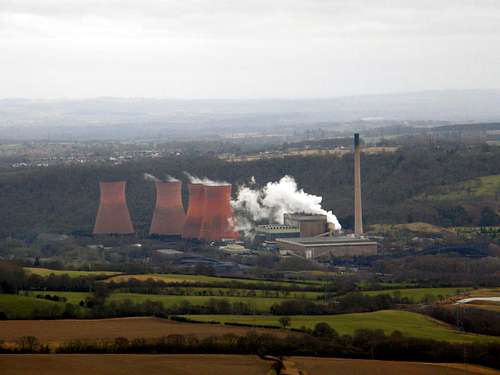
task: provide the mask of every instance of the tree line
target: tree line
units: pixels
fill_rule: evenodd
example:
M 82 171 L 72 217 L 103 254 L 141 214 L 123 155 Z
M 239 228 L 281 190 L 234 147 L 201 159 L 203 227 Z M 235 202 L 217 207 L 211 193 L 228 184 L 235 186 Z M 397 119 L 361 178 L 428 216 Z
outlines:
M 500 343 L 483 343 L 465 344 L 406 337 L 397 330 L 388 335 L 381 330 L 358 329 L 351 335 L 340 335 L 326 323 L 320 323 L 312 329 L 286 336 L 250 332 L 244 335 L 227 334 L 202 338 L 191 335 L 174 334 L 157 338 L 141 338 L 129 339 L 125 337 L 117 337 L 113 339 L 92 341 L 86 340 L 73 340 L 62 343 L 53 349 L 56 353 L 69 354 L 97 353 L 102 354 L 131 353 L 150 354 L 243 354 L 282 356 L 312 356 L 407 361 L 440 362 L 461 363 L 465 362 L 500 369 Z M 20 338 L 16 345 L 0 345 L 0 353 L 48 353 L 52 351 L 47 345 L 41 344 L 37 338 L 28 336 Z

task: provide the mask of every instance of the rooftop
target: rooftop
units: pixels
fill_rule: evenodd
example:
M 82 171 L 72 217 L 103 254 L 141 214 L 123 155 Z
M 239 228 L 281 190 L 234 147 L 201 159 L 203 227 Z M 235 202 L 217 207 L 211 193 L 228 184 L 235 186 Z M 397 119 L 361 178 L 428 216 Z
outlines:
M 279 238 L 275 240 L 279 242 L 305 246 L 306 247 L 336 246 L 348 245 L 352 246 L 359 245 L 376 245 L 377 243 L 367 238 L 350 236 L 327 236 L 323 237 L 308 237 L 286 238 Z
M 300 233 L 300 229 L 296 226 L 283 225 L 279 224 L 270 224 L 266 225 L 261 225 L 257 226 L 256 231 L 260 233 Z

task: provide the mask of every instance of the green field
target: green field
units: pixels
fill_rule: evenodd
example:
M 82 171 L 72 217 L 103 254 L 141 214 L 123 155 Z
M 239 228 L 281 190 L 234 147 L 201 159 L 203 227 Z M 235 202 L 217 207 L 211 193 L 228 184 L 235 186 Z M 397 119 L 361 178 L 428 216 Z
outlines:
M 23 319 L 31 317 L 34 310 L 44 310 L 44 311 L 52 309 L 60 311 L 65 307 L 63 303 L 44 300 L 25 296 L 5 294 L 0 294 L 0 312 L 3 312 L 10 319 Z
M 438 201 L 452 201 L 454 202 L 472 200 L 482 200 L 495 199 L 496 194 L 500 188 L 500 175 L 489 175 L 465 181 L 459 184 L 445 186 L 440 188 L 435 194 L 425 196 L 425 197 L 420 196 L 419 198 L 423 198 L 427 200 Z
M 415 303 L 419 303 L 427 296 L 432 296 L 437 299 L 440 296 L 444 297 L 448 297 L 457 295 L 462 294 L 467 291 L 472 289 L 470 288 L 410 288 L 408 289 L 394 289 L 374 291 L 367 291 L 362 293 L 364 294 L 372 296 L 383 294 L 388 294 L 392 295 L 395 293 L 399 294 L 401 297 L 405 297 L 411 300 Z
M 370 313 L 344 314 L 339 315 L 307 316 L 301 315 L 291 316 L 291 328 L 298 328 L 304 327 L 311 328 L 318 322 L 325 322 L 331 325 L 339 334 L 351 334 L 357 329 L 363 328 L 372 329 L 382 329 L 387 335 L 397 329 L 407 336 L 453 342 L 467 342 L 490 341 L 500 342 L 500 337 L 486 336 L 464 333 L 453 330 L 446 325 L 435 321 L 423 315 L 415 313 L 397 310 L 384 310 Z M 186 317 L 198 321 L 211 321 L 252 324 L 257 325 L 272 325 L 279 326 L 279 316 L 260 316 L 230 315 L 185 315 Z
M 180 287 L 178 290 L 187 296 L 207 296 L 209 295 L 216 298 L 233 297 L 247 297 L 276 298 L 284 298 L 307 299 L 317 300 L 315 299 L 323 293 L 318 292 L 302 291 L 291 291 L 286 293 L 278 290 L 261 290 L 224 288 L 196 287 Z M 254 292 L 256 296 L 248 296 L 248 292 Z
M 111 277 L 106 281 L 124 282 L 130 279 L 136 279 L 142 281 L 150 279 L 162 281 L 169 283 L 192 283 L 196 282 L 213 283 L 228 283 L 232 282 L 236 283 L 253 284 L 261 284 L 277 286 L 284 286 L 301 288 L 304 287 L 317 285 L 317 283 L 298 282 L 286 281 L 270 281 L 258 279 L 246 279 L 219 277 L 214 276 L 196 275 L 166 274 L 141 274 L 137 275 L 119 275 Z
M 161 302 L 164 307 L 170 307 L 174 305 L 179 304 L 183 301 L 188 301 L 194 305 L 204 305 L 208 303 L 210 299 L 224 299 L 231 303 L 240 302 L 247 303 L 256 312 L 269 312 L 270 307 L 274 304 L 281 302 L 286 299 L 280 298 L 270 298 L 248 297 L 223 297 L 201 296 L 186 296 L 164 295 L 138 294 L 136 293 L 114 293 L 108 298 L 107 302 L 129 299 L 135 303 L 141 303 L 148 300 Z
M 52 295 L 56 295 L 60 297 L 65 297 L 67 301 L 66 302 L 66 303 L 77 304 L 81 303 L 79 302 L 86 299 L 85 298 L 89 297 L 93 294 L 92 293 L 82 292 L 73 292 L 51 291 L 31 291 L 29 292 L 24 292 L 29 296 L 35 298 L 36 298 L 36 295 L 44 295 L 48 294 L 54 296 Z
M 113 293 L 108 297 L 107 302 L 113 302 L 122 301 L 128 299 L 135 303 L 142 303 L 148 300 L 161 302 L 165 308 L 171 307 L 184 301 L 188 301 L 194 305 L 204 305 L 208 303 L 210 299 L 224 299 L 231 303 L 240 302 L 247 303 L 256 313 L 269 312 L 270 307 L 274 304 L 284 301 L 285 298 L 244 297 L 196 296 L 172 295 L 139 294 L 138 293 Z M 77 304 L 91 295 L 91 293 L 81 292 L 68 292 L 50 291 L 42 292 L 34 291 L 29 293 L 33 298 L 24 297 L 28 299 L 35 299 L 36 294 L 46 294 L 55 295 L 66 298 L 68 303 Z M 38 302 L 40 299 L 36 299 Z
M 119 275 L 121 272 L 101 271 L 84 271 L 62 270 L 56 270 L 41 268 L 25 267 L 24 270 L 28 273 L 39 275 L 45 277 L 51 274 L 58 275 L 68 275 L 69 277 L 92 276 L 112 276 Z

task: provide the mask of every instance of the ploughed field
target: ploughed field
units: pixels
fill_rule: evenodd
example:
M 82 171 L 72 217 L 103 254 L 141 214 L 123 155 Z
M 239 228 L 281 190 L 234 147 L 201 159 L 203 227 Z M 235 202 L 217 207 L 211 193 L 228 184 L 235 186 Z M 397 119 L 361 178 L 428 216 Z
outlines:
M 162 375 L 196 375 L 209 374 L 228 375 L 232 374 L 245 375 L 267 375 L 270 368 L 270 362 L 261 359 L 256 356 L 244 355 L 135 355 L 131 354 L 123 355 L 58 355 L 0 355 L 0 367 L 2 375 L 27 375 L 31 374 L 42 375 L 46 374 L 55 375 L 65 375 L 69 374 L 76 375 L 98 374 L 113 375 L 135 374 Z
M 428 363 L 409 362 L 368 360 L 341 359 L 331 358 L 297 357 L 293 357 L 284 363 L 288 362 L 290 367 L 300 370 L 305 375 L 398 375 L 402 374 L 409 375 L 468 375 L 477 374 L 490 375 L 499 374 L 498 371 L 474 365 L 454 364 Z
M 78 355 L 4 355 L 0 356 L 0 367 L 3 375 L 26 375 L 34 374 L 38 375 L 93 374 L 116 375 L 144 373 L 150 375 L 162 374 L 177 375 L 209 375 L 213 374 L 264 375 L 270 374 L 271 362 L 249 355 L 136 355 L 132 354 L 100 355 L 96 354 Z M 472 365 L 379 361 L 325 358 L 293 357 L 285 360 L 286 374 L 320 375 L 398 375 L 402 374 L 411 375 L 495 375 L 496 371 Z
M 200 337 L 215 336 L 229 334 L 244 335 L 251 331 L 262 333 L 272 333 L 278 335 L 285 335 L 292 332 L 260 328 L 238 327 L 193 323 L 181 323 L 166 319 L 147 317 L 133 317 L 129 318 L 93 319 L 36 320 L 10 320 L 0 321 L 0 340 L 4 340 L 6 343 L 15 342 L 22 336 L 33 336 L 39 339 L 42 344 L 58 344 L 66 341 L 78 339 L 86 340 L 113 339 L 117 337 L 125 337 L 129 339 L 140 338 L 155 338 L 172 334 L 193 335 Z

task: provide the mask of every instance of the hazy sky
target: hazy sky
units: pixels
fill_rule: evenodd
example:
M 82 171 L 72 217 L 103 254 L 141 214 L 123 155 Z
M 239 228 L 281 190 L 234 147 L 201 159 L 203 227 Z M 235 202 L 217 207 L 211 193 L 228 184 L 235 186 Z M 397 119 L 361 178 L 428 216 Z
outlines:
M 106 96 L 203 98 L 321 97 L 439 89 L 500 88 L 500 0 L 199 0 L 0 0 L 0 97 L 83 97 Z

